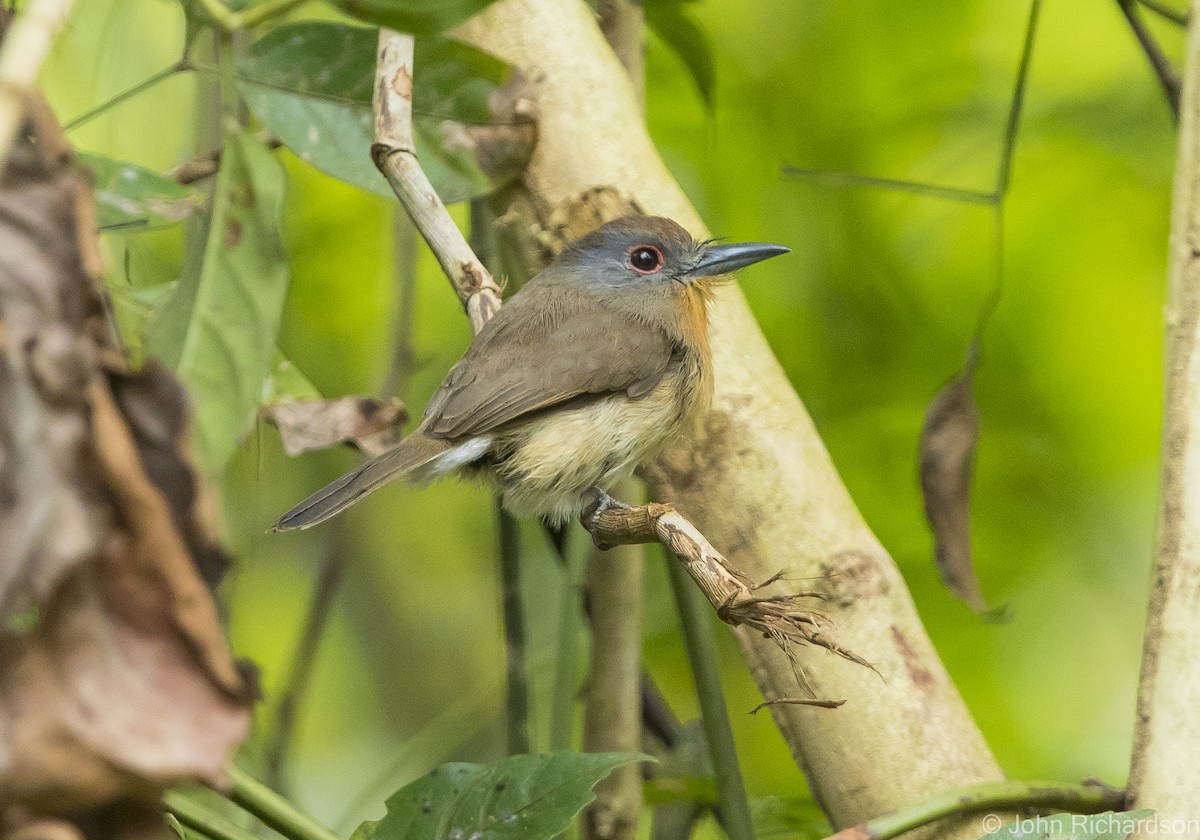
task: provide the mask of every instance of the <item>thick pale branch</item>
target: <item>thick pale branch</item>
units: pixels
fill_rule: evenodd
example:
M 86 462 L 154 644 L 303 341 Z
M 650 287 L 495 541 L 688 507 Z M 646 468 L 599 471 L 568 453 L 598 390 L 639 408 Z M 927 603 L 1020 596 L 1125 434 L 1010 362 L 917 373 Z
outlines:
M 465 307 L 474 331 L 478 332 L 500 306 L 500 289 L 474 253 L 437 194 L 417 159 L 412 128 L 413 37 L 381 28 L 380 33 L 374 104 L 375 116 L 375 142 L 372 148 L 373 159 L 392 187 L 404 208 L 428 244 Z
M 1165 400 L 1162 440 L 1162 465 L 1157 557 L 1147 623 L 1129 789 L 1132 806 L 1152 808 L 1161 819 L 1184 820 L 1193 828 L 1181 836 L 1200 837 L 1194 827 L 1200 819 L 1200 720 L 1195 713 L 1200 704 L 1200 602 L 1195 595 L 1200 586 L 1200 34 L 1193 28 L 1189 33 L 1180 110 L 1180 131 L 1174 190 L 1168 286 Z
M 816 695 L 848 699 L 837 711 L 777 703 L 770 710 L 835 826 L 846 826 L 953 786 L 999 779 L 1001 773 L 928 639 L 898 570 L 860 517 L 792 387 L 772 355 L 736 285 L 723 286 L 709 312 L 715 371 L 714 406 L 699 430 L 663 457 L 649 474 L 655 496 L 672 501 L 742 573 L 763 580 L 782 570 L 790 580 L 828 576 L 831 599 L 822 606 L 837 622 L 839 643 L 872 663 L 884 679 L 865 668 L 800 647 L 796 655 Z M 457 31 L 459 36 L 513 63 L 536 83 L 532 94 L 538 115 L 538 141 L 523 180 L 525 203 L 549 231 L 553 212 L 591 190 L 605 186 L 648 213 L 671 216 L 699 237 L 709 232 L 662 162 L 640 122 L 628 117 L 638 109 L 635 94 L 587 4 L 577 0 L 500 0 Z M 776 642 L 743 626 L 738 630 L 757 682 L 769 700 L 796 694 L 793 666 Z M 981 836 L 976 824 L 960 828 L 963 838 Z
M 24 119 L 28 103 L 36 91 L 36 82 L 41 67 L 49 53 L 54 38 L 64 23 L 74 0 L 31 0 L 7 28 L 0 50 L 0 161 L 6 160 L 13 142 Z

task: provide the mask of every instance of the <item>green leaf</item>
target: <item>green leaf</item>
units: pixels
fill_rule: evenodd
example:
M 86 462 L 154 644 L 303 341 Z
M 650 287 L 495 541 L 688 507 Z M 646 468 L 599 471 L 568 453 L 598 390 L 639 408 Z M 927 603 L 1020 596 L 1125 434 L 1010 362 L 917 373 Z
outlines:
M 644 7 L 647 25 L 683 62 L 696 85 L 707 108 L 712 110 L 714 102 L 715 74 L 712 48 L 705 30 L 684 6 L 682 0 L 647 0 Z
M 417 35 L 429 35 L 442 32 L 462 22 L 490 4 L 494 0 L 334 0 L 335 5 L 347 14 L 373 24 Z
M 1007 823 L 986 835 L 982 840 L 1125 840 L 1138 829 L 1138 821 L 1149 821 L 1148 827 L 1143 824 L 1144 833 L 1152 834 L 1159 833 L 1153 830 L 1154 812 L 1147 809 L 1127 812 L 1107 812 L 1091 815 L 1061 813 L 1032 817 L 1023 817 Z
M 644 757 L 629 753 L 588 754 L 559 752 L 540 755 L 517 755 L 490 765 L 456 763 L 446 764 L 394 794 L 387 800 L 387 813 L 381 820 L 364 822 L 353 834 L 351 840 L 430 840 L 446 838 L 485 840 L 550 840 L 565 830 L 573 819 L 594 797 L 591 788 L 617 767 Z
M 220 473 L 234 449 L 253 424 L 265 380 L 275 360 L 275 344 L 288 285 L 288 265 L 279 237 L 284 185 L 283 170 L 270 152 L 246 131 L 230 136 L 225 145 L 202 257 L 191 262 L 152 322 L 148 337 L 151 353 L 174 369 L 186 385 L 195 407 L 194 430 L 200 464 L 211 473 Z
M 263 406 L 285 401 L 317 400 L 322 398 L 320 392 L 296 365 L 281 352 L 277 350 L 272 370 L 264 384 L 262 400 Z
M 184 826 L 173 814 L 165 813 L 164 818 L 167 825 L 180 840 L 202 840 L 202 835 L 192 831 Z
M 322 21 L 305 21 L 281 26 L 253 44 L 238 64 L 239 89 L 252 111 L 299 157 L 329 175 L 365 190 L 389 197 L 393 193 L 369 156 L 374 137 L 371 106 L 378 30 Z M 489 183 L 468 150 L 448 151 L 442 137 L 442 124 L 447 120 L 462 122 L 487 122 L 487 96 L 503 80 L 508 67 L 498 59 L 460 43 L 440 37 L 417 38 L 414 61 L 414 135 L 419 159 L 435 188 L 446 203 L 455 203 L 487 190 Z
M 805 797 L 787 797 L 771 796 L 752 800 L 751 806 L 755 835 L 760 840 L 819 840 L 833 833 L 828 819 L 812 799 Z
M 135 227 L 140 231 L 173 225 L 187 218 L 201 203 L 198 193 L 154 171 L 95 153 L 75 152 L 76 161 L 93 172 L 100 228 Z
M 414 107 L 418 120 L 422 117 L 446 118 L 465 123 L 486 124 L 490 121 L 488 99 L 493 90 L 505 81 L 510 67 L 498 58 L 455 40 L 441 37 L 415 38 L 414 51 Z

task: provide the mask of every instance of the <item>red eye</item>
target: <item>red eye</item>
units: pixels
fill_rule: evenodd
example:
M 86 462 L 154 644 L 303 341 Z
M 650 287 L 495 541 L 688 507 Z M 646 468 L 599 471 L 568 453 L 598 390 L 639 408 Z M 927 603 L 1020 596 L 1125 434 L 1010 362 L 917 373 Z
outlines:
M 643 275 L 655 273 L 662 267 L 664 260 L 662 253 L 657 247 L 650 245 L 637 245 L 629 251 L 628 266 L 638 273 Z

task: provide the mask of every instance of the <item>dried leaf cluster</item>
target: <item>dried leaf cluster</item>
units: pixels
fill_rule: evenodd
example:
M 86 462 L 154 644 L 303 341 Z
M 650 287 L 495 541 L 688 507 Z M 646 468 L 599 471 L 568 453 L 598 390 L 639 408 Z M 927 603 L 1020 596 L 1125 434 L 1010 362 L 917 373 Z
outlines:
M 113 339 L 99 280 L 94 202 L 52 117 L 39 104 L 29 133 L 9 156 L 0 183 L 0 614 L 0 836 L 159 837 L 165 830 L 156 802 L 164 787 L 186 780 L 220 782 L 227 760 L 248 731 L 253 682 L 230 654 L 210 591 L 227 562 L 211 533 L 203 492 L 186 452 L 186 395 L 173 377 L 157 365 L 131 371 Z

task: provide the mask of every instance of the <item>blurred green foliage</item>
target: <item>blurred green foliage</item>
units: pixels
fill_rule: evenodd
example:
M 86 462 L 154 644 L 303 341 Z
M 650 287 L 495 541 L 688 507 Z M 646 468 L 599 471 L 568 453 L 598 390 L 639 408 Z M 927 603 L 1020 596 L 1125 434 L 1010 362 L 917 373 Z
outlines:
M 1008 624 L 984 624 L 940 586 L 916 486 L 916 443 L 925 404 L 958 366 L 999 269 L 992 209 L 779 173 L 783 164 L 988 190 L 993 185 L 1027 14 L 1026 4 L 801 0 L 698 0 L 685 11 L 709 33 L 715 78 L 710 109 L 697 92 L 695 70 L 654 34 L 647 36 L 647 121 L 660 151 L 716 234 L 788 244 L 796 254 L 748 272 L 742 286 L 783 367 L 808 406 L 860 509 L 902 568 L 935 643 L 1002 765 L 1011 776 L 1125 781 L 1155 516 L 1165 258 L 1175 130 L 1160 90 L 1115 4 L 1064 0 L 1046 5 L 1034 56 L 1004 221 L 1002 298 L 983 338 L 976 390 L 983 417 L 973 511 L 978 572 L 988 601 L 1010 607 Z M 285 458 L 274 430 L 258 423 L 220 480 L 229 541 L 239 561 L 224 589 L 235 648 L 261 665 L 266 693 L 258 728 L 269 724 L 323 554 L 345 552 L 347 574 L 302 707 L 289 776 L 298 801 L 341 831 L 381 813 L 384 796 L 447 759 L 491 760 L 502 752 L 503 643 L 498 623 L 494 510 L 486 488 L 448 482 L 421 492 L 388 487 L 348 513 L 339 527 L 282 535 L 263 533 L 280 512 L 357 461 L 347 450 Z M 393 356 L 395 209 L 387 199 L 340 183 L 281 150 L 287 185 L 282 217 L 291 276 L 278 346 L 325 396 L 380 391 Z M 183 11 L 170 0 L 81 1 L 43 76 L 53 106 L 67 121 L 179 59 L 184 45 Z M 161 172 L 212 147 L 213 73 L 180 73 L 71 131 L 80 148 Z M 408 341 L 415 360 L 403 396 L 416 413 L 469 340 L 469 327 L 436 264 L 421 246 Z M 113 231 L 105 240 L 118 316 L 130 339 L 184 264 L 183 226 L 147 232 Z M 796 797 L 805 785 L 768 715 L 743 715 L 760 700 L 729 634 L 721 633 L 725 683 L 750 795 Z M 561 573 L 537 527 L 523 527 L 536 744 L 545 747 Z M 661 561 L 653 556 L 647 587 L 646 662 L 681 718 L 695 717 L 697 708 Z M 1178 58 L 1183 36 L 1172 26 L 1151 21 L 1169 54 Z

